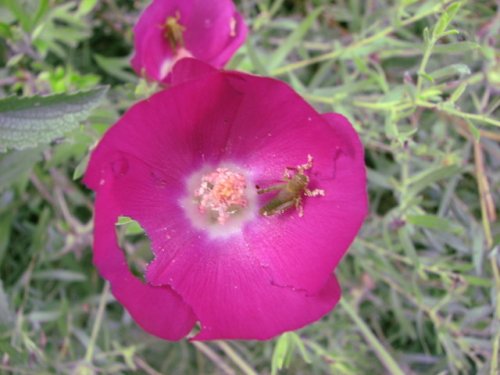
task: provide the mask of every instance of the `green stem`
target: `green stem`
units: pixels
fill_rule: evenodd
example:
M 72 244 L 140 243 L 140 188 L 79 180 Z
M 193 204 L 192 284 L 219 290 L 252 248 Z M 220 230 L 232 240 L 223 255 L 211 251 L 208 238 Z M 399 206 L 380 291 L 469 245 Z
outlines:
M 492 254 L 490 258 L 495 280 L 496 290 L 496 299 L 495 318 L 492 323 L 494 332 L 494 336 L 492 340 L 492 355 L 490 373 L 491 375 L 495 375 L 499 373 L 500 369 L 499 363 L 500 343 L 500 272 L 498 268 L 497 259 L 496 254 Z
M 271 71 L 271 75 L 276 76 L 313 64 L 337 58 L 346 53 L 372 43 L 392 33 L 398 29 L 418 21 L 437 12 L 440 9 L 445 6 L 448 1 L 447 1 L 422 13 L 409 18 L 401 22 L 395 26 L 390 26 L 371 36 L 353 43 L 340 49 L 305 60 L 290 64 Z
M 444 106 L 439 104 L 435 104 L 420 100 L 417 100 L 417 106 L 425 108 L 433 109 L 450 114 L 451 115 L 474 121 L 480 122 L 495 126 L 500 127 L 500 121 L 491 118 L 484 115 L 467 113 L 456 109 L 450 106 Z
M 226 343 L 223 341 L 218 341 L 217 344 L 225 353 L 242 371 L 245 375 L 257 375 L 257 372 L 254 371 L 243 358 Z
M 213 362 L 224 374 L 229 375 L 235 375 L 235 371 L 227 364 L 224 361 L 221 357 L 206 344 L 199 342 L 195 341 L 191 343 L 201 352 Z
M 367 342 L 371 345 L 375 353 L 384 366 L 388 371 L 392 375 L 405 375 L 405 373 L 399 366 L 392 356 L 388 353 L 384 347 L 370 329 L 367 325 L 348 302 L 345 298 L 340 299 L 340 304 L 354 322 Z
M 109 284 L 110 283 L 106 282 L 103 289 L 99 302 L 98 308 L 90 339 L 85 356 L 85 362 L 91 364 L 93 359 L 96 343 L 97 337 L 103 320 L 106 303 L 107 297 L 109 290 Z

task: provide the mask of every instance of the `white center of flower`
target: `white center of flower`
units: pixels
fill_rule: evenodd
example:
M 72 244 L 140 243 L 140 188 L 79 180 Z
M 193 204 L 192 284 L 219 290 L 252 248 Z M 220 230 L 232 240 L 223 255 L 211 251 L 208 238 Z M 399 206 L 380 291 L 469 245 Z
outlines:
M 250 183 L 244 172 L 235 166 L 224 165 L 216 168 L 205 168 L 193 174 L 189 179 L 187 184 L 188 196 L 182 201 L 182 205 L 185 209 L 187 215 L 191 220 L 194 226 L 200 229 L 208 230 L 213 236 L 226 236 L 240 231 L 243 224 L 256 214 L 256 191 Z
M 204 175 L 201 180 L 201 184 L 194 194 L 195 198 L 198 202 L 198 208 L 200 213 L 204 215 L 208 215 L 211 219 L 216 220 L 219 224 L 224 225 L 232 215 L 238 214 L 244 208 L 248 205 L 248 201 L 245 195 L 246 183 L 245 177 L 240 173 L 232 171 L 226 168 L 217 168 L 214 172 Z

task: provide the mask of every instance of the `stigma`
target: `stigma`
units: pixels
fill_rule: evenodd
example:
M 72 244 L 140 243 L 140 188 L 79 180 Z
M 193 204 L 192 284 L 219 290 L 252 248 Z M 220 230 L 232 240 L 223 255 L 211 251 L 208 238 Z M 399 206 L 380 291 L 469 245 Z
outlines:
M 216 220 L 219 224 L 223 225 L 229 220 L 231 216 L 236 215 L 244 208 L 248 206 L 248 200 L 245 195 L 246 183 L 244 175 L 240 173 L 232 171 L 227 168 L 217 168 L 216 170 L 203 176 L 199 187 L 194 194 L 195 199 L 198 203 L 198 210 L 202 215 L 206 215 L 211 219 Z
M 214 167 L 205 167 L 191 175 L 186 184 L 187 190 L 185 198 L 181 202 L 187 216 L 191 221 L 194 227 L 208 231 L 211 236 L 225 236 L 240 232 L 246 222 L 256 216 L 257 208 L 256 201 L 258 196 L 247 172 L 234 165 L 225 164 Z

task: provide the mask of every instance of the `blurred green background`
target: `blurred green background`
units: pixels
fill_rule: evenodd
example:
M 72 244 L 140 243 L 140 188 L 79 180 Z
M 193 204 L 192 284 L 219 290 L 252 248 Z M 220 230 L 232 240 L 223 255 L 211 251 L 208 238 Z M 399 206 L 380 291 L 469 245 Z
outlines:
M 413 374 L 500 374 L 500 227 L 497 220 L 500 185 L 499 109 L 500 105 L 499 4 L 493 0 L 476 1 L 412 0 L 241 0 L 236 3 L 251 28 L 248 40 L 229 64 L 229 68 L 275 77 L 287 82 L 321 112 L 341 112 L 352 120 L 365 144 L 371 215 L 337 271 L 345 295 L 335 310 L 317 323 L 267 342 L 165 342 L 145 334 L 114 299 L 91 263 L 92 223 L 92 194 L 80 182 L 92 146 L 131 104 L 151 94 L 157 88 L 138 79 L 128 66 L 132 48 L 132 28 L 147 1 L 118 1 L 0 0 L 0 97 L 72 92 L 109 84 L 107 98 L 81 126 L 48 144 L 0 153 L 0 373 L 11 374 Z M 149 258 L 149 242 L 135 225 L 125 220 L 120 225 L 121 242 L 131 267 L 139 272 Z

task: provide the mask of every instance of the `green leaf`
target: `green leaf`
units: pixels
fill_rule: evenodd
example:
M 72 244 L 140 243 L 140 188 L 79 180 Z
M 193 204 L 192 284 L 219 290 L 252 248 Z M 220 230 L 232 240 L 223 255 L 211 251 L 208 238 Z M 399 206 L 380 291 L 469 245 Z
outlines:
M 13 315 L 9 307 L 7 296 L 5 292 L 4 291 L 2 280 L 0 280 L 0 325 L 5 324 L 7 324 L 11 322 L 13 318 Z
M 117 221 L 116 226 L 122 227 L 121 226 L 125 227 L 125 234 L 128 235 L 132 235 L 143 234 L 144 232 L 143 228 L 142 228 L 138 222 L 126 216 L 120 216 Z
M 0 155 L 0 192 L 6 189 L 23 178 L 27 178 L 26 177 L 33 166 L 41 157 L 41 150 L 37 148 L 33 149 L 18 151 L 13 151 L 4 155 Z
M 448 7 L 446 11 L 442 14 L 435 27 L 433 31 L 433 35 L 432 36 L 435 41 L 440 37 L 445 36 L 445 32 L 450 23 L 454 18 L 462 5 L 461 2 L 455 2 Z
M 409 188 L 408 193 L 412 195 L 416 195 L 422 190 L 438 181 L 444 179 L 449 178 L 457 174 L 461 171 L 460 167 L 456 165 L 449 165 L 447 166 L 442 166 L 432 167 L 421 172 L 409 178 L 407 182 L 409 184 Z
M 259 74 L 265 76 L 269 75 L 267 69 L 267 67 L 262 63 L 261 59 L 252 42 L 250 39 L 247 39 L 247 42 L 245 43 L 246 51 L 255 71 Z
M 63 282 L 80 282 L 88 280 L 83 273 L 61 269 L 52 269 L 48 271 L 38 271 L 33 274 L 33 279 L 46 280 L 55 280 Z
M 0 152 L 4 151 L 9 148 L 24 149 L 51 142 L 77 127 L 81 121 L 85 120 L 93 109 L 99 105 L 107 91 L 107 87 L 99 87 L 89 91 L 72 94 L 62 94 L 49 96 L 21 97 L 10 97 L 0 101 Z
M 47 13 L 49 9 L 49 1 L 47 0 L 40 0 L 39 3 L 38 9 L 33 20 L 33 26 L 37 25 L 40 21 Z
M 314 22 L 319 15 L 323 11 L 323 7 L 318 7 L 310 14 L 306 18 L 288 37 L 280 46 L 276 51 L 271 57 L 268 63 L 268 69 L 271 70 L 281 65 L 287 56 L 303 39 L 309 29 L 313 26 Z
M 460 63 L 456 63 L 458 64 L 454 64 L 438 69 L 429 74 L 433 79 L 433 80 L 449 78 L 458 75 L 462 78 L 471 74 L 471 69 L 467 65 Z
M 467 82 L 462 82 L 453 93 L 448 100 L 449 103 L 454 104 L 462 95 L 464 93 L 467 86 Z
M 11 226 L 13 218 L 13 213 L 8 211 L 4 212 L 0 212 L 0 268 L 4 258 L 9 244 L 11 232 Z M 5 199 L 4 197 L 1 198 Z
M 278 339 L 273 353 L 271 367 L 272 367 L 271 374 L 274 375 L 285 366 L 286 360 L 289 355 L 290 351 L 293 349 L 292 344 L 292 339 L 289 333 L 283 333 Z
M 461 228 L 456 224 L 444 218 L 435 215 L 427 214 L 420 215 L 409 215 L 406 217 L 406 221 L 411 224 L 425 228 L 452 233 L 459 234 L 463 232 Z
M 445 44 L 440 44 L 435 46 L 433 50 L 433 54 L 462 54 L 467 52 L 473 50 L 481 48 L 480 44 L 470 41 L 463 41 L 465 42 L 460 42 Z
M 424 72 L 420 72 L 419 74 L 424 78 L 428 80 L 429 82 L 433 83 L 434 81 L 432 76 Z
M 467 121 L 468 128 L 475 140 L 478 141 L 480 140 L 481 135 L 479 130 L 471 121 L 467 120 L 466 123 Z
M 72 179 L 75 180 L 76 180 L 82 177 L 87 167 L 88 163 L 90 159 L 90 154 L 87 154 L 78 164 L 75 169 L 73 173 Z
M 30 32 L 32 27 L 32 21 L 28 13 L 22 6 L 18 0 L 6 0 L 4 5 L 6 6 L 19 22 L 22 28 L 26 32 Z
M 299 335 L 293 332 L 289 332 L 291 333 L 293 342 L 298 349 L 302 357 L 306 363 L 310 364 L 313 362 L 312 361 L 308 353 L 302 340 Z
M 9 25 L 5 23 L 1 22 L 0 23 L 0 37 L 5 38 L 12 38 L 12 33 Z
M 89 13 L 93 10 L 97 3 L 97 0 L 82 0 L 78 9 L 77 13 L 80 15 L 85 15 Z
M 108 74 L 116 78 L 125 82 L 136 83 L 138 79 L 136 75 L 129 72 L 130 66 L 129 57 L 108 57 L 97 54 L 94 54 L 93 56 L 98 66 L 102 69 Z

